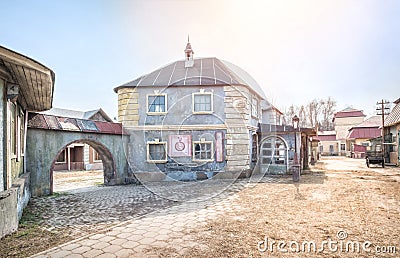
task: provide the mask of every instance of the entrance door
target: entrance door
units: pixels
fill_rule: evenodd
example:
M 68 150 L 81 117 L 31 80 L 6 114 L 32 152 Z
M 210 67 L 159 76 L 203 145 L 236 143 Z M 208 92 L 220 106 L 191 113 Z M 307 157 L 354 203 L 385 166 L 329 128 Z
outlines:
M 287 169 L 287 164 L 288 152 L 287 145 L 283 139 L 276 136 L 272 136 L 267 138 L 261 143 L 260 152 L 260 165 L 261 173 L 268 174 L 281 174 L 286 173 Z

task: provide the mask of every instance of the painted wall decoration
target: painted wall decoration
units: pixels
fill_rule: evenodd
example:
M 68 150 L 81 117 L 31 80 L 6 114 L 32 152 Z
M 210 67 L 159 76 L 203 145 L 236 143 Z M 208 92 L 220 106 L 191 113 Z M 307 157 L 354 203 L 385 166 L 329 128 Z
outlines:
M 224 157 L 223 152 L 224 152 L 223 147 L 223 133 L 221 132 L 217 132 L 215 133 L 216 143 L 216 161 L 218 162 L 222 162 L 224 161 Z
M 169 156 L 172 157 L 185 157 L 190 156 L 192 155 L 191 146 L 192 141 L 191 139 L 191 135 L 169 135 Z

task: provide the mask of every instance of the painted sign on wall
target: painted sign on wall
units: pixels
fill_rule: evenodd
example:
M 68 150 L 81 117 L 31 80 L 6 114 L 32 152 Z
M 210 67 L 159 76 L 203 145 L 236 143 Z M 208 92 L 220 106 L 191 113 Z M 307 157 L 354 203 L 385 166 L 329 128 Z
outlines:
M 169 135 L 169 156 L 172 157 L 185 157 L 190 156 L 192 155 L 191 146 L 191 135 Z

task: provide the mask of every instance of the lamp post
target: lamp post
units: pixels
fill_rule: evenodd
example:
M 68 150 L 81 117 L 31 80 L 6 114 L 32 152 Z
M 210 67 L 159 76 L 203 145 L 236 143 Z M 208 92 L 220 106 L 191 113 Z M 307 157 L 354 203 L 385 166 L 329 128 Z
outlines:
M 296 115 L 292 118 L 292 122 L 294 133 L 294 138 L 295 144 L 294 157 L 293 174 L 292 174 L 294 183 L 295 182 L 298 182 L 300 178 L 300 168 L 297 155 L 297 132 L 299 128 L 299 119 L 297 115 Z

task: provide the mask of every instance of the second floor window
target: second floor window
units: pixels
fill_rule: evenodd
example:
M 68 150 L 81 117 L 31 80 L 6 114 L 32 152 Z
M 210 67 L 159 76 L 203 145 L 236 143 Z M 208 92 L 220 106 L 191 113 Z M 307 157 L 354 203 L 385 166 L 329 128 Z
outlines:
M 213 111 L 213 106 L 212 93 L 210 92 L 206 92 L 208 93 L 193 93 L 193 113 L 212 113 Z
M 147 103 L 147 107 L 148 107 L 147 113 L 152 114 L 166 113 L 167 108 L 167 104 L 166 95 L 164 94 L 160 95 L 148 95 Z

